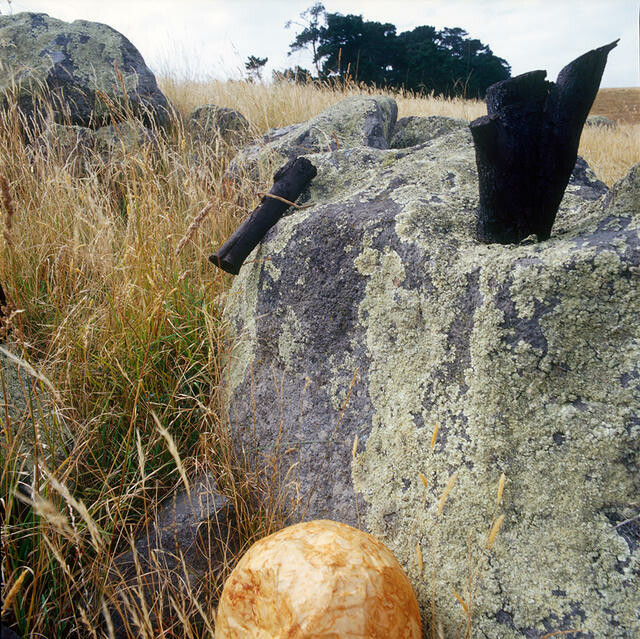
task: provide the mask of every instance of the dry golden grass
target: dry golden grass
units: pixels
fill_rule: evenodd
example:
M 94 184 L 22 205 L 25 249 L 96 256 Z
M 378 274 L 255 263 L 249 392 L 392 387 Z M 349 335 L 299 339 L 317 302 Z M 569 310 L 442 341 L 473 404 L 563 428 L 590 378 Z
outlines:
M 180 82 L 166 78 L 162 83 L 163 89 L 181 112 L 186 113 L 201 104 L 210 103 L 237 109 L 249 119 L 256 133 L 306 120 L 348 95 L 372 94 L 380 92 L 351 83 L 345 87 L 326 87 L 322 89 L 309 85 L 284 84 L 274 85 L 255 84 L 240 82 Z M 583 132 L 579 152 L 587 161 L 600 179 L 610 186 L 625 175 L 631 167 L 640 160 L 640 89 L 603 89 L 599 92 L 591 113 L 605 115 L 621 122 L 614 132 L 587 126 Z M 482 101 L 417 96 L 402 92 L 393 94 L 398 104 L 398 117 L 439 115 L 471 120 L 486 114 L 486 106 Z
M 104 578 L 116 554 L 128 548 L 128 539 L 154 508 L 157 501 L 197 467 L 212 471 L 220 490 L 237 506 L 240 547 L 280 526 L 277 513 L 253 499 L 261 479 L 246 474 L 226 443 L 224 413 L 219 409 L 220 373 L 226 350 L 220 298 L 230 279 L 206 261 L 212 247 L 230 233 L 255 197 L 255 185 L 230 189 L 221 177 L 234 150 L 221 143 L 210 147 L 187 140 L 177 117 L 169 135 L 159 131 L 157 145 L 123 150 L 106 159 L 97 155 L 84 160 L 84 169 L 53 142 L 29 145 L 38 134 L 23 136 L 24 123 L 14 110 L 0 115 L 0 173 L 3 177 L 4 246 L 0 254 L 0 280 L 9 299 L 21 312 L 11 330 L 12 347 L 27 370 L 31 367 L 56 390 L 55 405 L 75 440 L 58 465 L 45 462 L 46 433 L 27 450 L 19 441 L 42 421 L 34 405 L 20 424 L 2 412 L 3 447 L 0 458 L 0 490 L 4 511 L 2 573 L 4 594 L 12 594 L 2 618 L 24 636 L 80 637 L 109 635 L 108 611 L 124 604 L 140 626 L 132 636 L 157 637 L 161 628 L 153 624 L 142 600 L 122 602 L 123 587 Z M 180 625 L 180 637 L 207 636 L 207 623 L 226 571 L 218 569 L 199 600 L 187 585 L 178 590 L 158 571 L 165 603 L 172 596 L 173 624 Z M 211 208 L 208 218 L 195 220 L 206 205 Z M 206 614 L 193 613 L 199 604 Z
M 252 496 L 267 480 L 247 473 L 228 445 L 225 416 L 220 397 L 227 346 L 221 312 L 230 277 L 211 267 L 206 258 L 237 225 L 267 185 L 248 182 L 232 187 L 221 178 L 235 150 L 220 141 L 209 146 L 186 137 L 180 115 L 205 102 L 236 108 L 249 118 L 255 133 L 305 120 L 346 96 L 369 91 L 358 86 L 320 87 L 285 84 L 269 86 L 239 82 L 179 82 L 164 78 L 161 86 L 178 109 L 169 133 L 158 132 L 157 144 L 89 160 L 85 168 L 50 141 L 32 149 L 22 133 L 23 125 L 15 111 L 0 115 L 0 169 L 4 222 L 0 266 L 0 278 L 13 310 L 10 332 L 14 352 L 55 390 L 55 404 L 76 441 L 57 465 L 43 463 L 43 438 L 27 451 L 19 446 L 20 433 L 32 432 L 41 420 L 35 403 L 22 425 L 1 414 L 4 437 L 0 454 L 0 495 L 5 518 L 2 534 L 3 621 L 24 636 L 65 637 L 112 636 L 109 610 L 118 605 L 127 609 L 134 622 L 131 637 L 210 637 L 212 612 L 224 576 L 238 558 L 231 554 L 222 572 L 212 565 L 212 577 L 201 592 L 173 585 L 159 567 L 154 576 L 163 600 L 173 611 L 170 619 L 154 616 L 139 597 L 122 600 L 123 585 L 105 581 L 106 571 L 162 497 L 191 476 L 194 469 L 207 469 L 215 476 L 219 489 L 237 506 L 239 549 L 282 525 L 282 509 L 276 494 L 259 507 Z M 581 151 L 608 184 L 621 177 L 640 157 L 637 127 L 586 131 Z M 483 103 L 396 95 L 401 115 L 444 115 L 472 119 L 484 113 Z
M 640 123 L 635 124 L 619 123 L 615 129 L 608 129 L 601 127 L 585 127 L 582 134 L 579 151 L 595 172 L 598 178 L 610 186 L 626 175 L 632 166 L 640 161 Z
M 258 131 L 263 132 L 270 128 L 281 127 L 306 120 L 346 97 L 352 95 L 380 94 L 380 91 L 352 83 L 342 86 L 325 86 L 321 88 L 311 85 L 285 83 L 270 85 L 232 81 L 222 81 L 180 83 L 166 79 L 160 83 L 163 90 L 181 112 L 187 113 L 199 105 L 209 103 L 237 109 L 245 115 Z M 486 113 L 484 102 L 465 100 L 415 96 L 407 92 L 392 93 L 398 104 L 399 118 L 414 115 L 441 115 L 471 120 Z

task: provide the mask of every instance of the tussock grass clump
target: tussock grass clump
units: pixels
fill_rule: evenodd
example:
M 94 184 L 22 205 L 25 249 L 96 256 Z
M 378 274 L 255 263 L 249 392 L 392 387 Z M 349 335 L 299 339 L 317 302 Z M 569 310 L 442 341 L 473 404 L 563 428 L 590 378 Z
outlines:
M 0 167 L 5 243 L 0 253 L 0 281 L 12 305 L 21 312 L 9 335 L 9 347 L 30 370 L 47 380 L 55 396 L 43 410 L 62 415 L 70 436 L 65 450 L 54 461 L 41 450 L 46 434 L 32 439 L 31 449 L 16 444 L 23 432 L 49 428 L 36 406 L 29 406 L 19 418 L 2 411 L 3 443 L 0 483 L 4 509 L 2 578 L 6 599 L 2 618 L 24 636 L 35 632 L 47 637 L 102 636 L 109 631 L 109 611 L 120 601 L 118 585 L 105 579 L 115 556 L 129 547 L 129 541 L 159 500 L 173 489 L 181 476 L 190 476 L 196 466 L 208 468 L 241 515 L 237 526 L 246 543 L 271 531 L 276 518 L 256 508 L 252 496 L 257 487 L 224 445 L 224 416 L 218 408 L 225 346 L 221 298 L 229 278 L 209 266 L 206 255 L 231 232 L 254 197 L 254 186 L 239 184 L 232 189 L 221 178 L 234 151 L 221 140 L 199 145 L 186 137 L 178 113 L 169 132 L 156 130 L 148 143 L 113 150 L 107 158 L 100 149 L 84 150 L 82 160 L 48 133 L 47 121 L 28 122 L 14 109 L 0 115 Z M 195 593 L 186 588 L 183 593 L 167 592 L 175 600 L 173 626 L 182 615 L 191 629 L 180 636 L 198 636 L 207 629 L 204 617 L 194 622 Z M 140 621 L 139 636 L 158 637 L 159 629 L 140 601 L 131 614 Z M 215 583 L 201 605 L 214 604 L 219 584 Z M 209 215 L 196 217 L 205 208 Z
M 627 123 L 621 122 L 613 129 L 604 129 L 600 127 L 585 127 L 582 134 L 579 152 L 585 159 L 594 171 L 598 178 L 610 186 L 627 174 L 630 168 L 640 160 L 640 123 Z
M 160 83 L 163 90 L 180 111 L 187 113 L 199 105 L 209 103 L 237 109 L 247 117 L 257 133 L 306 120 L 349 95 L 380 94 L 380 90 L 350 82 L 343 85 L 337 83 L 321 86 L 284 82 L 274 85 L 233 81 L 180 81 L 165 77 Z M 618 119 L 618 128 L 613 130 L 587 127 L 583 130 L 579 152 L 594 170 L 597 176 L 609 186 L 626 175 L 629 169 L 640 160 L 640 118 L 623 100 L 626 89 L 604 89 L 598 95 L 592 111 Z M 415 95 L 410 92 L 391 92 L 398 104 L 398 117 L 439 115 L 471 120 L 486 114 L 486 106 L 483 101 Z M 634 97 L 639 90 L 632 90 Z M 624 118 L 620 111 L 621 107 L 624 111 Z
M 259 132 L 307 120 L 346 97 L 354 95 L 377 95 L 383 91 L 350 81 L 343 83 L 326 83 L 321 85 L 284 82 L 272 85 L 234 81 L 186 82 L 165 79 L 160 81 L 161 88 L 180 111 L 187 113 L 199 105 L 209 103 L 236 109 L 245 115 Z M 410 92 L 395 91 L 390 93 L 398 103 L 399 118 L 414 115 L 441 115 L 471 120 L 486 113 L 486 107 L 482 101 L 418 96 Z
M 231 278 L 209 264 L 206 257 L 230 234 L 270 184 L 225 181 L 224 171 L 237 149 L 221 140 L 195 141 L 186 134 L 182 119 L 193 107 L 207 103 L 233 107 L 248 117 L 255 134 L 308 119 L 346 96 L 371 92 L 366 87 L 182 81 L 164 78 L 160 85 L 175 106 L 169 130 L 154 130 L 150 139 L 130 147 L 122 144 L 107 155 L 98 148 L 70 148 L 48 133 L 48 121 L 28 122 L 14 108 L 0 113 L 0 180 L 3 227 L 0 254 L 0 280 L 7 296 L 6 345 L 36 378 L 36 398 L 19 419 L 1 410 L 0 495 L 4 517 L 2 532 L 2 621 L 24 636 L 67 637 L 111 637 L 118 613 L 130 616 L 130 637 L 211 637 L 214 607 L 225 575 L 252 541 L 278 529 L 284 521 L 283 507 L 266 468 L 264 477 L 248 473 L 229 445 L 224 409 L 222 369 L 229 350 L 221 311 Z M 236 506 L 238 543 L 200 588 L 170 579 L 159 565 L 155 572 L 139 570 L 140 593 L 106 577 L 117 555 L 131 548 L 131 540 L 166 495 L 203 468 L 214 475 L 218 488 Z M 638 159 L 638 127 L 584 133 L 585 157 L 607 183 L 619 177 Z M 472 119 L 484 113 L 483 103 L 420 97 L 398 93 L 399 115 L 444 115 Z M 47 452 L 47 428 L 61 425 L 71 435 L 55 457 Z M 155 583 L 159 599 L 150 605 L 141 595 L 144 581 Z M 270 496 L 259 506 L 253 496 L 264 489 Z M 468 606 L 470 592 L 460 596 Z

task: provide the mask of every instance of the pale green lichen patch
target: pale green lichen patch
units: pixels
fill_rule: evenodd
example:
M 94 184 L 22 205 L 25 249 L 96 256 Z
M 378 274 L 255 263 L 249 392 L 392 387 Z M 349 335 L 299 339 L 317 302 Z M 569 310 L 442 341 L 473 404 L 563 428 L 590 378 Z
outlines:
M 578 234 L 531 246 L 470 248 L 464 228 L 452 225 L 449 238 L 418 235 L 414 240 L 439 259 L 425 261 L 425 275 L 437 290 L 409 291 L 397 287 L 403 264 L 368 248 L 356 259 L 361 273 L 370 278 L 360 310 L 371 360 L 369 391 L 374 405 L 373 428 L 366 447 L 353 463 L 354 485 L 368 500 L 367 525 L 402 558 L 422 602 L 428 602 L 434 587 L 429 569 L 419 576 L 414 548 L 420 540 L 425 557 L 435 557 L 437 605 L 448 636 L 464 616 L 450 589 L 463 590 L 467 573 L 467 534 L 469 530 L 480 547 L 491 516 L 491 491 L 503 471 L 509 479 L 505 525 L 476 598 L 478 615 L 474 623 L 474 636 L 521 637 L 513 627 L 496 625 L 496 612 L 506 610 L 516 628 L 541 632 L 571 617 L 594 636 L 620 637 L 639 624 L 638 551 L 613 529 L 611 515 L 630 516 L 637 496 L 638 390 L 620 382 L 621 378 L 637 379 L 639 298 L 637 277 L 624 278 L 623 248 L 638 250 L 639 213 L 635 210 L 624 235 L 604 246 L 575 248 L 596 238 L 598 223 L 582 224 Z M 478 300 L 468 344 L 470 363 L 450 380 L 441 374 L 462 344 L 451 344 L 452 328 L 459 319 L 458 304 L 473 273 L 478 273 Z M 640 201 L 638 182 L 631 179 L 615 190 L 609 214 L 630 213 L 631 201 Z M 436 502 L 451 472 L 460 474 L 442 518 L 436 518 Z M 434 423 L 442 423 L 443 447 L 430 454 L 429 443 Z M 398 235 L 411 242 L 407 217 L 400 215 Z M 419 471 L 428 476 L 432 487 L 423 503 L 425 489 L 417 479 Z M 437 247 L 464 247 L 446 258 Z M 410 426 L 421 409 L 425 428 Z M 412 486 L 404 492 L 397 478 L 406 476 Z M 417 215 L 422 206 L 406 206 L 407 216 Z M 433 210 L 423 204 L 425 217 Z M 409 188 L 401 198 L 409 202 Z
M 259 292 L 259 276 L 261 265 L 258 259 L 250 259 L 260 251 L 259 247 L 249 257 L 249 263 L 242 266 L 241 275 L 234 280 L 234 284 L 226 297 L 225 306 L 225 316 L 229 324 L 229 328 L 233 345 L 233 350 L 227 370 L 227 393 L 230 398 L 237 387 L 241 385 L 250 371 L 255 359 L 255 352 L 257 331 L 256 326 L 257 319 L 256 312 L 257 301 Z
M 348 150 L 360 147 L 386 149 L 397 117 L 397 106 L 394 100 L 388 96 L 352 96 L 335 104 L 308 121 L 266 134 L 264 143 L 244 150 L 233 160 L 231 171 L 254 171 L 258 166 L 260 175 L 264 177 L 289 159 L 305 154 L 321 154 L 341 149 Z
M 278 224 L 267 247 L 260 245 L 249 255 L 227 296 L 225 314 L 227 318 L 243 318 L 241 323 L 231 321 L 230 329 L 233 345 L 232 362 L 228 369 L 228 392 L 230 397 L 245 378 L 255 357 L 255 348 L 257 336 L 256 320 L 257 316 L 256 308 L 259 294 L 269 289 L 272 283 L 279 279 L 281 272 L 271 259 L 269 255 L 278 254 L 285 250 L 298 225 L 302 223 L 312 213 L 308 210 L 303 210 L 283 218 Z M 301 348 L 300 343 L 292 343 L 294 331 L 288 326 L 279 338 L 283 360 L 289 361 L 291 354 L 296 352 Z M 296 319 L 294 314 L 290 312 L 286 322 L 295 324 Z M 300 286 L 306 285 L 305 278 L 301 276 L 298 281 Z M 260 278 L 262 272 L 268 277 Z
M 300 329 L 300 323 L 293 310 L 289 308 L 285 313 L 285 317 L 282 321 L 282 329 L 278 337 L 278 351 L 283 359 L 286 366 L 290 367 L 293 358 L 301 355 L 304 349 L 305 338 Z
M 167 100 L 158 89 L 155 79 L 135 47 L 122 35 L 107 25 L 81 20 L 67 23 L 44 14 L 21 13 L 13 15 L 0 16 L 0 65 L 3 71 L 0 81 L 0 98 L 4 99 L 11 93 L 29 116 L 37 103 L 42 101 L 51 105 L 60 121 L 64 121 L 67 110 L 73 123 L 95 126 L 107 119 L 123 120 L 121 111 L 132 111 L 148 120 L 151 114 L 160 121 L 166 120 Z M 106 99 L 99 95 L 97 91 L 102 91 Z

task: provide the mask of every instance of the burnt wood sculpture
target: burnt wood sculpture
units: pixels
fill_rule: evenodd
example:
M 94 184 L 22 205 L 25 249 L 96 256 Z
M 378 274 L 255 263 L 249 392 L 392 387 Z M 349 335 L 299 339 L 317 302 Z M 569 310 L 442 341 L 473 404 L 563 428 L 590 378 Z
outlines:
M 470 125 L 475 147 L 479 181 L 478 238 L 485 243 L 516 243 L 534 233 L 540 241 L 549 238 L 556 214 L 576 161 L 581 132 L 598 90 L 609 52 L 617 45 L 617 41 L 583 54 L 561 70 L 555 83 L 546 81 L 546 72 L 542 70 L 529 72 L 490 86 L 486 91 L 487 115 L 475 120 Z
M 277 223 L 284 213 L 295 201 L 317 173 L 316 167 L 307 159 L 303 157 L 298 157 L 288 162 L 274 174 L 274 184 L 269 194 L 263 196 L 261 203 L 237 229 L 229 238 L 209 259 L 213 264 L 230 273 L 236 275 L 246 258 L 262 239 L 270 228 Z

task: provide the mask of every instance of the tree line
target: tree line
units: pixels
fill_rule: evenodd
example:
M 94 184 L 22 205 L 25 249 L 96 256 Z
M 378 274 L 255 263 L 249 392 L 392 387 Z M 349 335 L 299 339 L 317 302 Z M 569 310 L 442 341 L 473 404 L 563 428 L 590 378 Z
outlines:
M 398 34 L 393 24 L 365 20 L 361 15 L 328 13 L 322 3 L 318 2 L 300 15 L 302 21 L 290 21 L 285 26 L 290 27 L 295 25 L 301 28 L 290 45 L 288 54 L 301 50 L 309 50 L 312 55 L 313 70 L 296 67 L 274 72 L 274 79 L 300 82 L 338 80 L 353 80 L 381 88 L 405 89 L 419 93 L 431 93 L 435 95 L 483 98 L 487 87 L 496 82 L 509 78 L 511 70 L 508 62 L 494 54 L 489 46 L 476 39 L 470 38 L 465 30 L 457 27 L 438 30 L 432 26 L 421 26 Z M 254 63 L 245 65 L 251 75 L 259 77 L 255 65 L 256 57 L 250 56 Z M 258 62 L 266 62 L 266 58 L 258 58 Z

